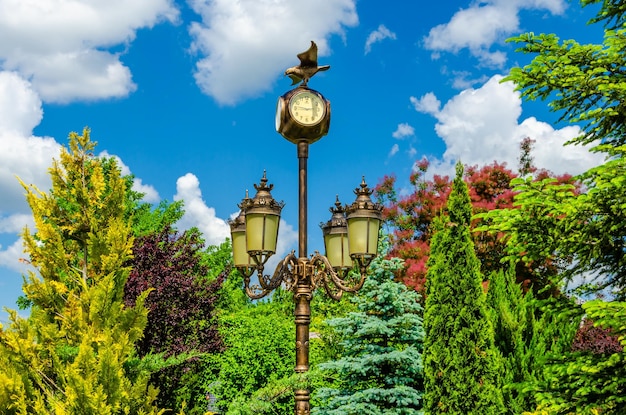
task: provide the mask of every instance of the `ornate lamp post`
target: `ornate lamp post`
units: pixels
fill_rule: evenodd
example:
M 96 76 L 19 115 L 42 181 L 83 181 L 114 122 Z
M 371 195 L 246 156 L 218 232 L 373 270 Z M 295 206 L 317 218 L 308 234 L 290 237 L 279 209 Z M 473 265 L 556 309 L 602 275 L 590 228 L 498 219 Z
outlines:
M 273 199 L 271 195 L 272 185 L 268 185 L 265 171 L 259 185 L 254 185 L 257 193 L 253 198 L 245 197 L 239 205 L 241 212 L 239 216 L 230 222 L 234 264 L 244 277 L 246 294 L 253 299 L 262 298 L 281 285 L 293 292 L 295 305 L 296 347 L 296 360 L 295 371 L 301 373 L 309 370 L 309 341 L 310 303 L 314 289 L 322 287 L 331 298 L 339 300 L 344 292 L 354 292 L 361 288 L 365 279 L 367 266 L 376 255 L 382 206 L 371 201 L 371 192 L 364 180 L 355 191 L 356 199 L 351 205 L 342 206 L 337 197 L 330 221 L 322 225 L 326 255 L 316 253 L 308 258 L 307 251 L 307 162 L 309 145 L 328 133 L 330 118 L 330 103 L 318 92 L 307 87 L 308 80 L 319 70 L 327 70 L 328 66 L 317 67 L 317 46 L 312 42 L 310 49 L 298 55 L 301 64 L 285 71 L 296 83 L 303 83 L 279 98 L 276 119 L 276 129 L 287 139 L 296 144 L 299 163 L 299 202 L 298 257 L 293 251 L 283 258 L 271 275 L 264 274 L 264 267 L 269 257 L 276 252 L 276 247 L 280 214 L 284 204 Z M 295 415 L 306 415 L 310 413 L 310 395 L 308 390 L 295 390 Z M 251 284 L 251 278 L 255 271 L 258 277 L 258 284 Z

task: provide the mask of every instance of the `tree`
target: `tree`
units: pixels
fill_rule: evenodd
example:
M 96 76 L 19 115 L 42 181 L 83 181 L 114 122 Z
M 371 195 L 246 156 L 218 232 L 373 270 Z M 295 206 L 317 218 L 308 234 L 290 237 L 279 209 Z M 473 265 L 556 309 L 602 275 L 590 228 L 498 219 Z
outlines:
M 252 304 L 242 291 L 243 280 L 238 272 L 232 272 L 223 285 L 221 290 L 220 329 L 225 338 L 226 352 L 207 361 L 214 367 L 218 365 L 220 369 L 211 389 L 217 396 L 219 406 L 229 415 L 293 414 L 293 393 L 299 389 L 316 390 L 329 384 L 317 374 L 315 369 L 319 363 L 338 358 L 340 337 L 325 322 L 331 317 L 341 316 L 356 309 L 350 300 L 354 293 L 344 293 L 341 301 L 331 300 L 323 291 L 315 290 L 311 304 L 310 364 L 313 369 L 305 373 L 293 373 L 293 366 L 295 361 L 293 319 L 294 305 L 292 292 L 282 289 L 274 291 L 269 301 Z
M 206 376 L 203 372 L 212 370 L 206 364 L 204 354 L 223 351 L 223 343 L 218 331 L 216 311 L 221 285 L 227 273 L 225 258 L 214 260 L 205 258 L 204 243 L 197 228 L 179 233 L 166 224 L 162 229 L 136 238 L 133 250 L 132 269 L 125 287 L 124 301 L 129 306 L 134 305 L 136 300 L 149 290 L 145 305 L 149 311 L 144 337 L 137 344 L 137 353 L 142 357 L 154 354 L 161 354 L 167 357 L 177 356 L 181 357 L 188 356 L 181 364 L 164 368 L 152 376 L 153 382 L 160 388 L 159 401 L 161 406 L 171 408 L 180 406 L 184 400 L 190 414 L 205 412 L 208 387 L 203 381 Z M 231 247 L 225 244 L 222 250 L 213 249 L 215 257 Z M 220 274 L 210 278 L 211 272 Z M 213 270 L 207 265 L 212 262 Z
M 4 414 L 152 414 L 163 413 L 154 404 L 158 391 L 149 384 L 150 371 L 149 362 L 138 359 L 135 353 L 135 345 L 142 335 L 147 319 L 147 310 L 144 306 L 145 294 L 139 297 L 134 307 L 125 307 L 122 298 L 124 285 L 130 271 L 128 264 L 133 242 L 129 224 L 125 220 L 125 181 L 112 161 L 105 179 L 105 164 L 93 155 L 95 143 L 90 140 L 90 132 L 86 128 L 81 135 L 70 133 L 68 150 L 64 148 L 49 170 L 53 188 L 47 193 L 31 185 L 24 185 L 35 222 L 35 232 L 24 231 L 25 250 L 38 273 L 30 272 L 23 286 L 25 297 L 31 307 L 30 316 L 25 319 L 10 311 L 10 326 L 0 330 L 0 411 Z
M 626 296 L 625 248 L 626 222 L 626 211 L 621 208 L 626 200 L 624 175 L 626 144 L 626 128 L 624 124 L 624 105 L 623 92 L 626 82 L 624 68 L 626 64 L 626 11 L 619 1 L 581 0 L 583 6 L 600 3 L 599 13 L 590 23 L 605 23 L 603 44 L 580 44 L 574 40 L 560 41 L 556 35 L 526 33 L 509 40 L 520 45 L 518 51 L 535 55 L 531 63 L 522 68 L 513 68 L 505 81 L 513 81 L 526 100 L 550 100 L 551 110 L 561 114 L 560 120 L 579 124 L 583 133 L 570 144 L 595 144 L 594 151 L 607 154 L 607 162 L 583 174 L 581 178 L 587 191 L 575 198 L 559 202 L 557 206 L 563 214 L 560 227 L 546 236 L 546 244 L 563 257 L 572 257 L 574 267 L 571 273 L 580 275 L 590 271 L 601 277 L 599 289 L 609 287 L 617 289 L 620 299 Z M 555 231 L 563 240 L 552 241 Z
M 251 397 L 259 390 L 278 383 L 282 388 L 272 390 L 271 396 L 263 395 L 261 400 L 255 399 L 253 403 L 261 406 L 253 413 L 293 414 L 293 399 L 291 386 L 280 382 L 292 375 L 295 358 L 295 335 L 292 315 L 276 304 L 281 299 L 273 299 L 269 301 L 252 304 L 235 311 L 220 316 L 220 328 L 226 348 L 223 353 L 214 357 L 220 369 L 212 389 L 217 399 L 217 405 L 222 413 L 229 414 L 251 413 L 246 411 L 246 403 L 250 404 Z
M 387 176 L 375 187 L 376 195 L 384 204 L 383 216 L 386 222 L 392 229 L 392 247 L 391 254 L 404 259 L 407 265 L 405 272 L 401 273 L 401 280 L 423 294 L 428 259 L 430 252 L 430 243 L 433 233 L 432 222 L 438 217 L 446 213 L 446 205 L 451 189 L 452 183 L 448 177 L 436 175 L 431 179 L 427 179 L 429 164 L 428 160 L 424 158 L 416 164 L 416 170 L 411 174 L 410 182 L 413 186 L 413 194 L 398 198 L 395 189 L 395 177 Z M 497 207 L 510 206 L 512 199 L 509 182 L 516 175 L 504 165 L 495 162 L 491 165 L 482 167 L 468 167 L 466 177 L 475 207 L 481 210 Z M 489 242 L 483 237 L 481 247 L 491 245 L 491 249 L 485 249 L 485 261 L 492 261 L 486 256 L 493 253 L 493 243 Z
M 600 3 L 599 13 L 590 23 L 605 23 L 603 44 L 580 44 L 574 40 L 560 41 L 555 34 L 523 34 L 510 40 L 521 45 L 519 51 L 536 55 L 526 67 L 513 69 L 505 81 L 514 81 L 525 99 L 550 100 L 550 109 L 561 114 L 560 120 L 579 124 L 583 133 L 570 144 L 596 144 L 595 150 L 608 156 L 605 163 L 581 175 L 585 191 L 578 195 L 550 183 L 534 186 L 526 182 L 518 183 L 520 209 L 490 213 L 494 231 L 507 234 L 509 250 L 525 252 L 525 256 L 555 256 L 562 261 L 571 261 L 572 267 L 566 276 L 593 277 L 592 292 L 598 289 L 611 290 L 618 300 L 626 297 L 625 239 L 626 235 L 626 183 L 624 179 L 626 146 L 626 129 L 624 121 L 624 98 L 626 55 L 626 10 L 622 1 L 580 0 L 583 6 Z M 623 351 L 596 354 L 586 351 L 556 356 L 545 366 L 545 381 L 535 383 L 533 387 L 541 407 L 554 414 L 586 413 L 621 414 L 626 410 L 624 395 L 625 356 Z M 626 305 L 622 302 L 597 300 L 583 304 L 582 308 L 595 324 L 623 338 Z
M 435 175 L 428 180 L 429 160 L 423 159 L 416 164 L 416 169 L 409 178 L 414 192 L 398 198 L 395 188 L 395 176 L 387 176 L 375 187 L 376 195 L 384 204 L 383 215 L 387 225 L 391 228 L 392 249 L 390 254 L 405 259 L 407 268 L 399 273 L 399 280 L 423 294 L 426 281 L 427 263 L 430 252 L 430 242 L 434 231 L 432 225 L 435 218 L 446 214 L 446 205 L 453 182 L 446 176 Z M 507 168 L 505 164 L 495 162 L 485 166 L 465 166 L 465 180 L 468 186 L 472 205 L 475 213 L 487 212 L 492 210 L 512 207 L 515 193 L 510 183 L 519 175 Z M 481 225 L 485 225 L 482 219 L 476 219 L 471 222 L 473 243 L 483 271 L 487 276 L 492 271 L 502 268 L 501 260 L 506 256 L 505 245 L 498 234 L 493 234 L 483 230 L 477 231 Z M 517 281 L 528 286 L 533 286 L 537 292 L 544 286 L 545 277 L 538 279 L 536 271 L 541 270 L 544 275 L 559 272 L 551 263 L 530 263 L 516 269 Z M 520 172 L 533 173 L 532 180 L 540 180 L 550 175 L 548 171 L 536 169 L 532 164 L 532 140 L 528 138 L 521 141 Z M 571 175 L 561 175 L 556 179 L 561 183 L 571 183 Z
M 572 340 L 580 324 L 581 316 L 579 311 L 574 309 L 565 296 L 550 296 L 544 299 L 537 299 L 532 291 L 525 292 L 515 281 L 513 267 L 507 272 L 502 271 L 493 272 L 489 279 L 489 287 L 487 295 L 487 302 L 491 319 L 493 323 L 495 336 L 495 344 L 502 357 L 504 369 L 503 376 L 503 396 L 507 414 L 515 415 L 534 410 L 538 404 L 536 396 L 532 393 L 528 393 L 527 385 L 545 380 L 543 370 L 545 356 L 550 355 L 558 356 L 570 351 Z M 562 310 L 573 310 L 567 313 Z
M 501 378 L 502 366 L 498 352 L 494 344 L 494 331 L 488 314 L 479 261 L 476 256 L 470 234 L 470 223 L 472 211 L 468 188 L 463 179 L 463 167 L 459 162 L 456 167 L 456 174 L 447 206 L 448 216 L 437 220 L 427 272 L 427 295 L 424 314 L 424 326 L 426 334 L 424 346 L 425 408 L 428 414 L 444 413 L 470 415 L 502 414 L 504 410 Z
M 125 287 L 124 301 L 130 307 L 147 290 L 151 290 L 147 297 L 145 304 L 149 311 L 146 334 L 138 344 L 138 351 L 141 356 L 151 353 L 163 353 L 170 355 L 191 351 L 202 352 L 217 352 L 222 350 L 222 342 L 217 330 L 214 313 L 217 294 L 224 276 L 212 280 L 208 280 L 209 269 L 203 262 L 202 250 L 204 243 L 197 229 L 178 233 L 168 226 L 159 232 L 137 238 L 133 251 L 132 269 Z
M 312 413 L 321 415 L 380 414 L 421 414 L 423 391 L 422 345 L 424 336 L 421 314 L 422 310 L 417 293 L 408 289 L 404 284 L 393 281 L 394 275 L 405 264 L 398 258 L 387 259 L 379 255 L 371 264 L 367 280 L 357 296 L 352 298 L 358 310 L 348 313 L 345 317 L 332 319 L 328 322 L 340 338 L 341 356 L 338 360 L 323 363 L 319 367 L 322 372 L 332 374 L 331 386 L 319 390 L 314 398 L 319 403 L 313 407 Z M 388 243 L 381 242 L 380 253 L 388 251 Z
M 626 321 L 626 302 L 607 302 L 600 300 L 594 300 L 586 303 L 582 306 L 587 315 L 597 325 L 608 329 L 621 340 L 619 351 L 609 349 L 604 353 L 596 353 L 585 351 L 550 356 L 544 369 L 544 380 L 526 385 L 537 396 L 538 406 L 552 414 L 600 414 L 616 415 L 626 413 L 626 397 L 623 392 L 626 388 L 626 354 L 624 350 L 626 343 L 626 330 L 623 322 Z

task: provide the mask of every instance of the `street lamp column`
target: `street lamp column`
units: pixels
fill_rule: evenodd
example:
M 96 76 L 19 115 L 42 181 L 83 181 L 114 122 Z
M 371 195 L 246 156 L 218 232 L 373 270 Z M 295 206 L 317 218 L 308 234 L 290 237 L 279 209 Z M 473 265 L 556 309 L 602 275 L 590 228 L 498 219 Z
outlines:
M 376 256 L 378 233 L 382 216 L 382 206 L 371 201 L 371 192 L 363 178 L 360 188 L 355 189 L 356 199 L 354 203 L 342 207 L 338 199 L 331 210 L 332 216 L 330 221 L 323 225 L 325 250 L 325 255 L 317 253 L 308 257 L 307 248 L 307 166 L 309 145 L 328 133 L 330 118 L 330 103 L 318 92 L 307 87 L 307 82 L 318 70 L 326 70 L 329 66 L 317 67 L 317 47 L 312 41 L 311 49 L 298 55 L 302 65 L 287 69 L 286 74 L 303 83 L 279 98 L 276 119 L 276 130 L 288 140 L 296 144 L 299 170 L 298 257 L 293 251 L 281 260 L 271 276 L 264 274 L 265 263 L 276 251 L 280 213 L 284 205 L 271 197 L 272 184 L 268 185 L 265 172 L 259 185 L 254 186 L 257 192 L 253 198 L 245 197 L 239 205 L 241 214 L 230 222 L 234 265 L 243 274 L 246 293 L 252 299 L 262 298 L 281 285 L 294 294 L 294 312 L 296 331 L 296 359 L 295 372 L 303 373 L 309 370 L 309 330 L 311 315 L 310 304 L 314 290 L 320 287 L 334 300 L 339 300 L 344 292 L 354 292 L 362 287 L 370 261 Z M 310 415 L 310 392 L 306 389 L 297 389 L 295 393 L 295 415 Z M 251 283 L 251 276 L 256 273 L 259 284 Z

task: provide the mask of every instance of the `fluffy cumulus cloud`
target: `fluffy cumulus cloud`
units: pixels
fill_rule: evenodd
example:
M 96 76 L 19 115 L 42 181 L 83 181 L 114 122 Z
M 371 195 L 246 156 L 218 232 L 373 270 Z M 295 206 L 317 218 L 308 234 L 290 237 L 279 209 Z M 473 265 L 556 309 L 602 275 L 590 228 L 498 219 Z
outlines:
M 496 67 L 502 67 L 506 60 L 506 55 L 501 51 L 491 50 L 492 45 L 501 41 L 512 34 L 520 32 L 519 17 L 520 10 L 527 9 L 547 10 L 553 14 L 562 14 L 567 4 L 564 0 L 488 0 L 479 2 L 473 2 L 468 8 L 462 9 L 453 15 L 450 22 L 433 27 L 425 38 L 424 43 L 426 48 L 433 51 L 435 57 L 442 52 L 450 52 L 454 53 L 466 48 L 485 65 Z
M 366 41 L 365 46 L 365 54 L 369 53 L 373 44 L 381 42 L 386 39 L 391 39 L 396 40 L 396 33 L 392 32 L 385 26 L 381 24 L 377 29 L 370 33 Z
M 327 39 L 332 34 L 343 35 L 345 28 L 358 24 L 355 0 L 328 0 L 323 2 L 279 0 L 189 0 L 190 5 L 202 18 L 190 26 L 190 33 L 193 39 L 192 49 L 201 56 L 196 66 L 195 79 L 201 90 L 222 104 L 231 105 L 243 99 L 260 94 L 288 67 L 294 64 L 295 55 L 307 48 L 311 40 L 317 42 L 319 57 L 329 54 Z
M 27 270 L 31 269 L 27 261 L 23 260 L 25 256 L 23 244 L 23 240 L 20 238 L 5 248 L 0 244 L 0 267 L 5 267 L 12 271 L 25 275 Z M 15 279 L 20 281 L 22 280 L 19 277 Z M 4 284 L 0 284 L 1 287 Z
M 33 136 L 33 130 L 41 121 L 43 115 L 41 99 L 30 82 L 26 81 L 16 72 L 0 71 L 0 195 L 0 235 L 3 243 L 0 247 L 0 267 L 6 267 L 13 270 L 23 270 L 23 264 L 18 260 L 23 254 L 21 240 L 16 236 L 27 225 L 33 227 L 32 215 L 24 197 L 25 192 L 19 180 L 28 185 L 33 185 L 46 192 L 51 186 L 48 170 L 54 158 L 58 158 L 61 146 L 54 138 Z M 135 179 L 134 189 L 146 194 L 144 200 L 154 202 L 159 200 L 158 194 L 153 187 L 142 184 L 141 179 Z M 117 158 L 123 174 L 131 174 L 130 170 L 118 157 L 112 156 Z M 102 155 L 109 156 L 105 151 Z
M 78 99 L 89 100 L 125 96 L 135 88 L 130 71 L 120 60 L 120 53 L 109 50 L 113 47 L 119 49 L 133 40 L 138 29 L 152 26 L 163 20 L 174 21 L 179 16 L 172 0 L 120 0 L 98 1 L 72 0 L 1 0 L 0 8 L 0 69 L 16 71 L 31 81 L 34 88 L 46 102 L 67 102 Z
M 47 175 L 47 169 L 50 165 L 53 157 L 58 155 L 60 147 L 53 138 L 45 137 L 32 136 L 33 129 L 40 123 L 43 113 L 39 96 L 32 88 L 31 84 L 23 79 L 15 72 L 0 71 L 0 195 L 0 235 L 4 235 L 0 249 L 0 266 L 15 270 L 22 270 L 25 265 L 18 260 L 23 255 L 22 242 L 16 235 L 27 225 L 32 225 L 32 219 L 24 195 L 24 190 L 19 182 L 18 178 L 27 184 L 33 184 L 43 189 L 49 188 L 50 181 Z
M 399 124 L 396 130 L 392 133 L 392 137 L 398 139 L 403 139 L 407 137 L 413 136 L 415 134 L 414 127 L 407 123 L 403 123 Z
M 177 224 L 182 229 L 188 229 L 192 227 L 196 227 L 202 232 L 206 242 L 209 245 L 217 245 L 223 242 L 230 234 L 230 229 L 226 221 L 217 217 L 214 208 L 208 206 L 203 199 L 198 178 L 193 173 L 188 173 L 178 179 L 176 185 L 177 192 L 173 199 L 176 201 L 182 200 L 184 203 L 185 214 Z
M 570 126 L 560 129 L 555 129 L 550 125 L 533 118 L 528 118 L 519 122 L 522 111 L 520 94 L 515 91 L 512 82 L 501 83 L 502 76 L 494 76 L 480 88 L 465 90 L 451 99 L 441 108 L 433 104 L 437 100 L 434 94 L 429 93 L 420 98 L 412 97 L 411 101 L 415 106 L 416 110 L 433 115 L 437 120 L 435 128 L 437 135 L 443 139 L 446 145 L 446 149 L 441 160 L 436 160 L 433 164 L 434 172 L 441 174 L 452 174 L 454 164 L 459 160 L 466 164 L 488 164 L 494 161 L 505 162 L 512 170 L 517 168 L 520 151 L 520 142 L 527 136 L 535 141 L 533 155 L 536 167 L 545 168 L 557 174 L 563 173 L 578 174 L 604 161 L 602 155 L 589 152 L 587 147 L 570 145 L 564 146 L 565 142 L 579 135 L 581 131 L 577 126 Z
M 441 103 L 434 93 L 430 92 L 419 98 L 414 97 L 410 97 L 410 101 L 413 105 L 416 111 L 425 113 L 433 115 L 438 113 L 440 111 Z
M 34 184 L 44 189 L 48 188 L 50 183 L 47 173 L 47 169 L 50 165 L 53 157 L 58 155 L 60 147 L 53 138 L 45 137 L 36 137 L 32 135 L 33 129 L 40 123 L 43 113 L 39 96 L 33 90 L 31 84 L 20 77 L 16 72 L 0 72 L 0 192 L 3 196 L 0 200 L 0 214 L 15 211 L 25 211 L 27 207 L 24 198 L 24 191 L 18 181 L 18 177 L 27 184 Z

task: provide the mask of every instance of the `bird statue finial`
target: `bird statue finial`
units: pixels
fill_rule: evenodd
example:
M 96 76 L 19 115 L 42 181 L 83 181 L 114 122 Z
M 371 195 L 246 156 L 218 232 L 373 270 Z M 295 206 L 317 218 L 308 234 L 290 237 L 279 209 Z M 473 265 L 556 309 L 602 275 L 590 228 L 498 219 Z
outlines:
M 288 68 L 285 72 L 285 75 L 289 76 L 292 80 L 292 85 L 302 82 L 302 86 L 306 87 L 309 80 L 312 77 L 319 71 L 325 71 L 329 69 L 331 65 L 318 66 L 317 59 L 317 46 L 314 41 L 311 41 L 311 45 L 308 50 L 297 55 L 300 61 L 300 65 Z

